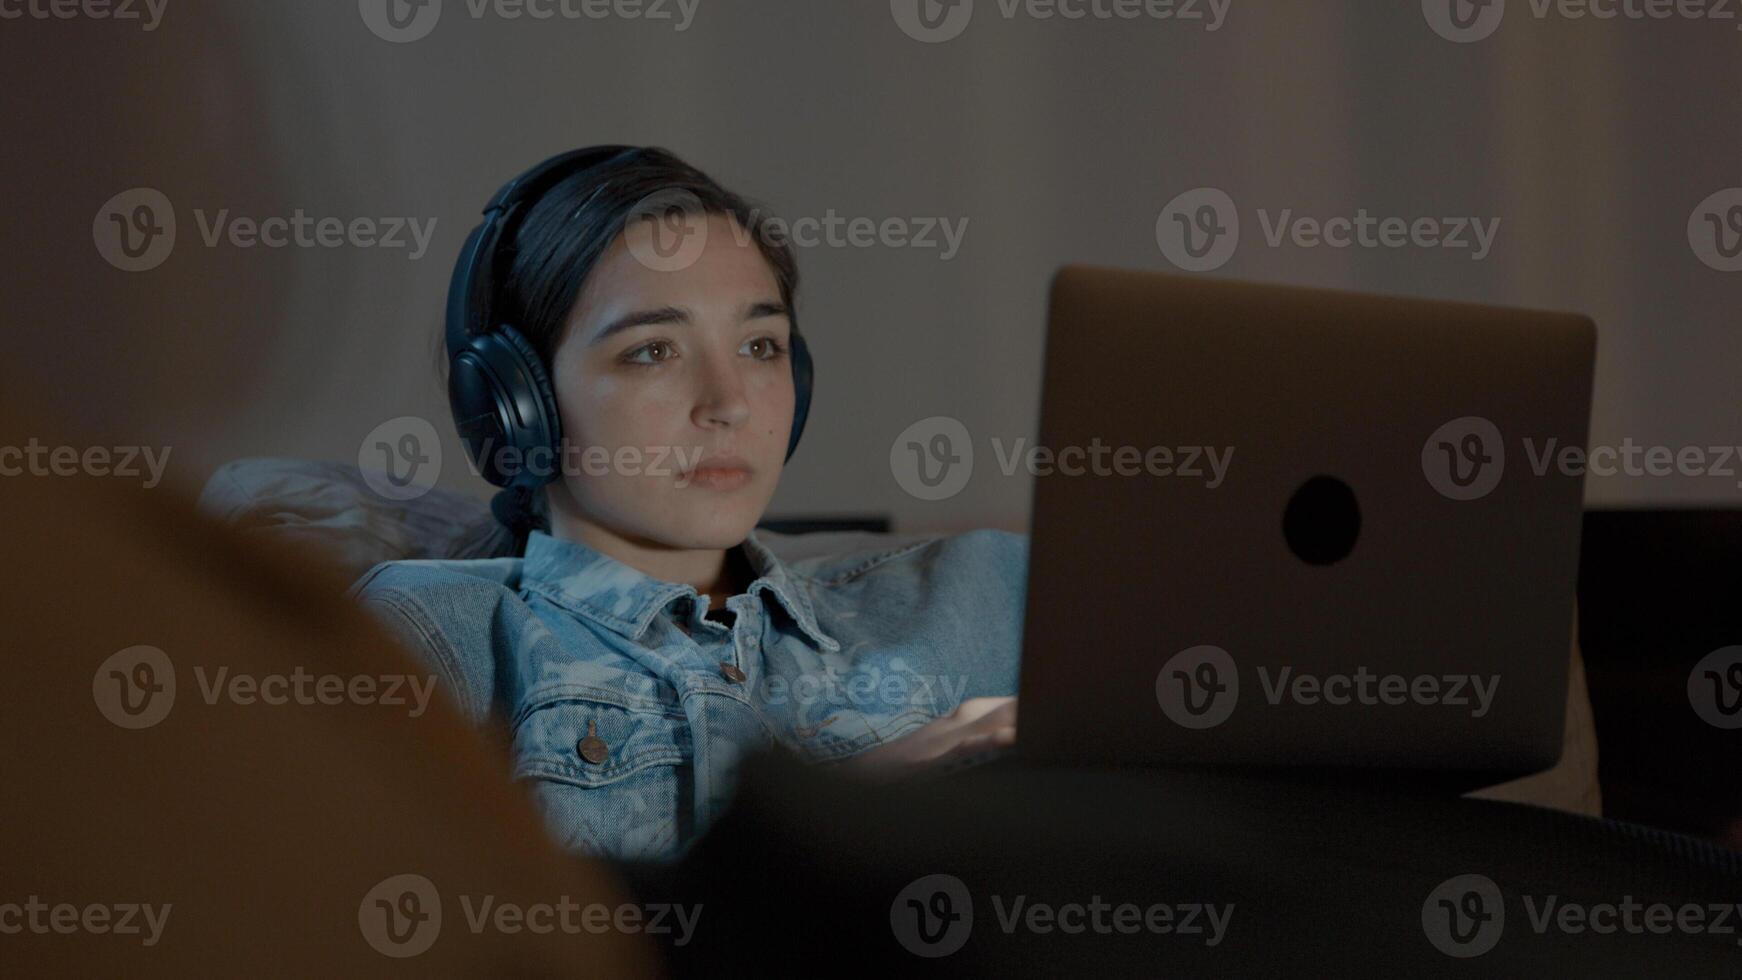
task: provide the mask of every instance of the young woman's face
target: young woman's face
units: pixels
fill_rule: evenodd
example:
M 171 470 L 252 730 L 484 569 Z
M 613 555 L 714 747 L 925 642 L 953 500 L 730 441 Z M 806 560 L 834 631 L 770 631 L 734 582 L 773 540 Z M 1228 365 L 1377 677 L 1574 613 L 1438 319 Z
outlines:
M 741 542 L 765 512 L 782 470 L 795 404 L 789 349 L 791 322 L 773 271 L 750 236 L 730 217 L 711 214 L 690 219 L 692 233 L 706 227 L 705 245 L 693 262 L 672 272 L 637 257 L 654 255 L 651 222 L 634 222 L 609 248 L 588 277 L 552 357 L 552 373 L 564 434 L 564 475 L 552 489 L 552 508 L 570 508 L 579 519 L 617 536 L 659 546 L 686 549 L 729 548 Z

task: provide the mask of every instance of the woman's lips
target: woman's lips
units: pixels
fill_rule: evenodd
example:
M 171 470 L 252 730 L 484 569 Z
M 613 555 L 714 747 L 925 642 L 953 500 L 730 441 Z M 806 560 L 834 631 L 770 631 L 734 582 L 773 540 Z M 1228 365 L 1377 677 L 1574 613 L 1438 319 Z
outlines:
M 752 474 L 751 467 L 739 460 L 718 459 L 705 462 L 686 474 L 684 480 L 686 484 L 716 491 L 728 491 L 737 489 L 749 482 Z

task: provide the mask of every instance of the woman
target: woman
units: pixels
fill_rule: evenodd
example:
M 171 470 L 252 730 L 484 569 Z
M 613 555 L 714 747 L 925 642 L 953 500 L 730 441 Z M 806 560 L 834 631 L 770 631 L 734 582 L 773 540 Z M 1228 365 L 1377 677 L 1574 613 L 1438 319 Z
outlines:
M 551 160 L 504 187 L 462 254 L 449 302 L 450 390 L 459 427 L 483 473 L 505 488 L 495 510 L 522 542 L 520 557 L 479 561 L 386 563 L 367 574 L 354 592 L 431 664 L 474 720 L 500 719 L 511 731 L 515 777 L 529 780 L 557 838 L 573 850 L 627 857 L 670 857 L 709 825 L 729 798 L 734 769 L 746 752 L 780 746 L 815 761 L 891 772 L 1012 743 L 1026 540 L 993 530 L 789 563 L 756 531 L 802 428 L 809 395 L 808 359 L 793 314 L 799 274 L 792 251 L 745 201 L 663 149 L 607 146 Z

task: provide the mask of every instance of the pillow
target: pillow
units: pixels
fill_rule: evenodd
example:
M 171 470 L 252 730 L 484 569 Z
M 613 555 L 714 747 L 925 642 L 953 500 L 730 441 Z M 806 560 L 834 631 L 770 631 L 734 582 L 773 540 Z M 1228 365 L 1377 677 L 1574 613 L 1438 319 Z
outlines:
M 215 472 L 198 499 L 201 512 L 248 535 L 263 535 L 313 548 L 338 565 L 353 581 L 380 562 L 406 559 L 487 558 L 508 555 L 512 542 L 510 534 L 495 520 L 486 501 L 451 491 L 434 489 L 411 501 L 390 501 L 371 489 L 355 465 L 280 459 L 254 458 L 227 463 Z
M 203 490 L 198 504 L 204 514 L 245 533 L 314 548 L 354 581 L 382 561 L 413 559 L 479 559 L 512 555 L 513 537 L 494 517 L 486 500 L 435 488 L 412 500 L 392 501 L 374 491 L 356 466 L 339 463 L 251 457 L 219 467 Z M 798 522 L 855 528 L 790 534 L 761 528 L 757 534 L 783 561 L 897 546 L 927 537 L 859 529 L 865 519 L 840 522 Z

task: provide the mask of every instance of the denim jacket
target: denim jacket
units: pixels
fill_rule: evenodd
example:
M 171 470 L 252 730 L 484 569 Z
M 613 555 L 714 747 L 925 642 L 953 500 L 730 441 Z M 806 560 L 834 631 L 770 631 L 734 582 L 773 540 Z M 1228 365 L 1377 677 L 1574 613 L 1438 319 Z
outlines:
M 353 586 L 351 592 L 424 660 L 475 723 L 499 718 L 511 735 L 513 777 L 529 782 L 556 840 L 571 851 L 637 859 L 672 858 L 709 825 L 730 798 L 735 768 L 745 753 L 779 746 L 817 763 L 832 763 L 905 735 L 971 697 L 1015 694 L 1026 572 L 1027 538 L 1000 531 L 978 531 L 786 562 L 775 555 L 800 540 L 756 531 L 741 546 L 758 578 L 711 616 L 693 586 L 659 581 L 586 546 L 534 531 L 521 558 L 397 561 L 376 566 Z

